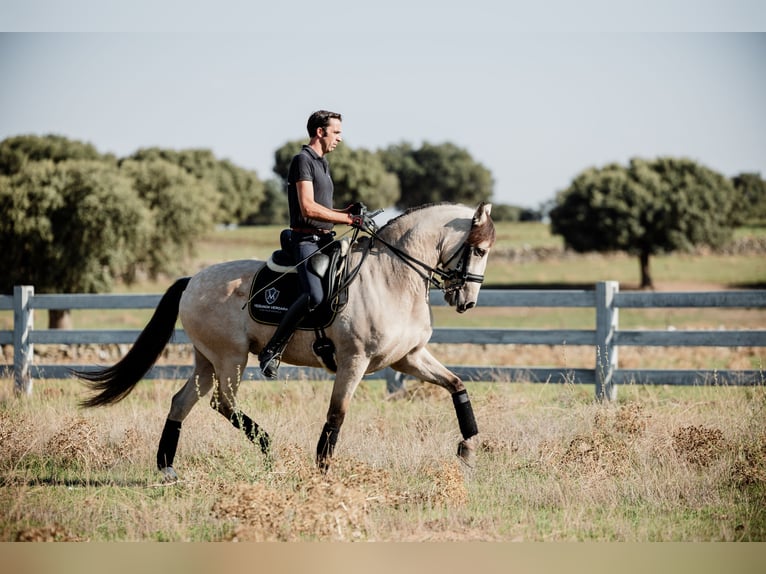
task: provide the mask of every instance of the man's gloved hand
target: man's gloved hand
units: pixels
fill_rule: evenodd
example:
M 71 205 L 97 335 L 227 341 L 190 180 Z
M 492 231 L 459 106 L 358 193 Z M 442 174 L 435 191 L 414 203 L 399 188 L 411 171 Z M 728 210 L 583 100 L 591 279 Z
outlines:
M 366 232 L 372 232 L 377 231 L 377 225 L 374 220 L 365 213 L 359 215 L 352 215 L 352 219 L 351 226 L 359 229 Z
M 352 214 L 351 222 L 351 226 L 364 230 L 365 216 L 358 214 Z
M 347 208 L 348 213 L 355 215 L 361 215 L 367 212 L 367 207 L 363 203 L 359 202 L 351 203 Z

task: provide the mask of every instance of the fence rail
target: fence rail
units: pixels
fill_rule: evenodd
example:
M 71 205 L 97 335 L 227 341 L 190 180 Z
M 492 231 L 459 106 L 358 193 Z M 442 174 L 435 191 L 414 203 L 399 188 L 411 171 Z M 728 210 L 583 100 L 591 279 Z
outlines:
M 593 383 L 598 399 L 615 400 L 618 385 L 627 383 L 677 385 L 715 384 L 738 385 L 765 384 L 762 370 L 696 370 L 620 369 L 618 365 L 618 349 L 622 346 L 684 347 L 689 346 L 742 347 L 766 347 L 766 330 L 693 331 L 619 330 L 619 308 L 766 308 L 766 290 L 711 292 L 620 292 L 617 282 L 596 283 L 594 290 L 482 290 L 480 305 L 493 307 L 596 308 L 595 329 L 543 329 L 435 328 L 430 342 L 482 345 L 487 344 L 576 345 L 593 346 L 597 352 L 594 369 L 500 366 L 448 366 L 464 380 Z M 68 378 L 71 369 L 85 369 L 91 365 L 34 364 L 33 344 L 132 344 L 140 330 L 37 330 L 33 329 L 35 309 L 154 309 L 162 295 L 143 295 L 35 294 L 32 286 L 16 286 L 13 296 L 0 296 L 0 310 L 13 310 L 14 330 L 0 330 L 0 344 L 14 346 L 13 365 L 0 365 L 0 369 L 13 372 L 15 390 L 19 393 L 31 394 L 33 378 Z M 192 372 L 192 365 L 155 365 L 146 376 L 147 379 L 188 378 Z M 285 365 L 279 370 L 284 377 L 324 379 L 331 377 L 325 370 Z M 189 340 L 183 329 L 177 329 L 172 344 L 188 344 Z M 258 368 L 248 367 L 243 374 L 244 379 L 263 379 Z M 441 293 L 433 292 L 429 301 L 435 306 L 445 305 Z

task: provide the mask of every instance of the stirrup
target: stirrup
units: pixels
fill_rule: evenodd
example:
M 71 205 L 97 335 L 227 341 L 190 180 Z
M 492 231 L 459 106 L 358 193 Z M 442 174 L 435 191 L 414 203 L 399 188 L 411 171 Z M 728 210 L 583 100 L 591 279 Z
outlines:
M 277 372 L 281 362 L 281 354 L 279 351 L 271 350 L 264 350 L 261 356 L 259 354 L 260 368 L 263 376 L 269 379 L 277 379 Z

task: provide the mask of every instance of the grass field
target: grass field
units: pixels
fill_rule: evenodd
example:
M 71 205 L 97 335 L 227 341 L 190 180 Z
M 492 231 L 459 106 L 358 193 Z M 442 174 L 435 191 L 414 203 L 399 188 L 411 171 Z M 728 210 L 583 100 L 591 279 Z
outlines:
M 618 405 L 596 405 L 590 389 L 573 385 L 475 384 L 470 387 L 482 435 L 475 468 L 466 468 L 453 456 L 459 436 L 447 393 L 415 386 L 403 400 L 385 400 L 382 382 L 362 383 L 342 432 L 333 468 L 327 476 L 314 471 L 312 456 L 329 396 L 330 384 L 305 381 L 248 384 L 241 389 L 241 406 L 273 434 L 274 454 L 270 466 L 243 436 L 205 405 L 192 412 L 185 425 L 177 459 L 181 482 L 164 486 L 152 466 L 157 439 L 175 384 L 145 381 L 123 404 L 107 409 L 83 412 L 76 407 L 77 387 L 71 382 L 38 382 L 33 400 L 19 401 L 9 395 L 10 385 L 4 381 L 0 404 L 0 540 L 159 541 L 471 541 L 711 541 L 766 540 L 766 393 L 763 388 L 621 388 Z
M 595 404 L 592 386 L 512 383 L 469 383 L 481 435 L 475 468 L 464 467 L 454 455 L 459 436 L 450 397 L 440 390 L 409 381 L 404 397 L 387 398 L 382 380 L 361 383 L 340 437 L 335 463 L 328 476 L 315 473 L 312 455 L 329 400 L 330 384 L 310 381 L 243 383 L 239 396 L 242 408 L 273 435 L 274 451 L 270 463 L 240 434 L 202 401 L 185 422 L 176 465 L 182 481 L 166 486 L 154 469 L 154 453 L 168 407 L 179 381 L 142 382 L 131 396 L 115 407 L 85 411 L 76 407 L 83 389 L 72 381 L 35 381 L 34 394 L 24 401 L 13 396 L 11 380 L 0 378 L 0 540 L 161 541 L 472 541 L 766 541 L 766 388 L 627 386 L 620 389 L 616 405 Z M 631 258 L 615 255 L 563 258 L 517 264 L 508 257 L 491 257 L 489 282 L 514 285 L 581 285 L 610 278 L 636 284 L 639 265 Z M 766 283 L 763 255 L 675 255 L 657 258 L 653 262 L 658 289 L 721 289 Z M 445 363 L 593 366 L 593 350 L 575 347 L 439 345 L 434 351 Z M 620 365 L 629 368 L 763 368 L 763 349 L 627 349 L 620 349 Z M 436 325 L 544 328 L 593 328 L 594 316 L 588 310 L 491 309 L 479 307 L 461 317 L 446 308 L 435 308 Z M 765 328 L 764 310 L 623 311 L 619 322 L 625 328 Z M 218 231 L 204 239 L 189 272 L 212 262 L 243 257 L 263 257 L 274 249 L 279 227 Z M 498 253 L 520 243 L 540 247 L 557 247 L 544 225 L 500 225 Z M 141 328 L 150 312 L 75 313 L 76 328 Z M 169 284 L 166 279 L 119 290 L 159 294 Z M 10 317 L 1 314 L 0 328 L 10 328 Z

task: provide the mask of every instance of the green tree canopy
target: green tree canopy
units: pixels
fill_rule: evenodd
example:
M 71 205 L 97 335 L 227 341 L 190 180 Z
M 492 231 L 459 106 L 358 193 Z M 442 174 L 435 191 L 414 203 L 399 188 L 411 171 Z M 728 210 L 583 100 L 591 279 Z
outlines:
M 304 140 L 291 140 L 279 147 L 274 154 L 274 164 L 273 171 L 282 181 L 286 183 L 288 177 L 289 167 L 294 156 L 300 151 L 303 144 L 308 142 Z M 342 143 L 337 149 L 347 144 Z
M 137 251 L 132 271 L 142 267 L 154 277 L 161 272 L 181 272 L 185 258 L 193 253 L 194 239 L 207 232 L 212 226 L 214 213 L 209 207 L 216 204 L 218 195 L 211 182 L 195 177 L 179 166 L 162 159 L 141 160 L 126 160 L 121 163 L 120 172 L 131 180 L 134 189 L 149 211 L 151 219 L 151 230 L 147 244 Z
M 4 216 L 0 221 L 0 251 L 4 272 L 1 280 L 3 292 L 11 292 L 14 285 L 32 284 L 38 292 L 97 292 L 110 290 L 113 277 L 121 275 L 131 267 L 136 253 L 140 253 L 150 234 L 152 225 L 148 207 L 142 202 L 128 178 L 124 177 L 114 165 L 92 160 L 69 160 L 55 164 L 51 161 L 30 162 L 22 171 L 13 176 L 0 176 L 0 203 Z
M 225 160 L 219 161 L 207 150 L 189 150 L 177 152 L 155 148 L 137 152 L 132 158 L 118 160 L 113 156 L 100 154 L 92 145 L 57 136 L 17 136 L 0 141 L 0 206 L 4 215 L 0 224 L 0 264 L 6 271 L 0 284 L 4 292 L 11 292 L 14 285 L 33 284 L 38 292 L 108 292 L 117 277 L 131 283 L 139 270 L 153 275 L 179 272 L 193 248 L 195 238 L 207 232 L 215 221 L 240 221 L 257 212 L 264 195 L 263 185 L 254 172 L 242 169 Z M 67 325 L 69 312 L 49 312 L 51 327 Z
M 328 156 L 335 188 L 335 195 L 337 206 L 342 207 L 354 202 L 361 202 L 371 209 L 384 208 L 395 204 L 399 198 L 400 192 L 398 179 L 395 174 L 387 172 L 378 154 L 362 148 L 352 149 L 347 146 L 341 145 Z
M 732 182 L 738 193 L 738 201 L 735 213 L 738 221 L 744 223 L 766 223 L 766 181 L 761 177 L 760 173 L 742 173 L 732 178 Z
M 258 212 L 249 219 L 248 223 L 263 225 L 278 224 L 288 224 L 289 220 L 289 213 L 288 200 L 284 188 L 284 182 L 276 177 L 265 181 L 265 198 Z
M 632 159 L 627 168 L 616 164 L 587 169 L 577 176 L 568 188 L 557 195 L 555 206 L 550 212 L 552 232 L 563 236 L 567 245 L 578 252 L 597 251 L 603 252 L 619 250 L 639 256 L 641 268 L 641 288 L 653 287 L 649 264 L 649 256 L 704 244 L 718 247 L 730 239 L 733 228 L 733 211 L 736 201 L 736 194 L 730 181 L 721 175 L 690 160 L 664 157 L 653 160 Z
M 174 150 L 153 147 L 139 149 L 127 159 L 146 161 L 161 159 L 177 165 L 197 178 L 212 184 L 218 193 L 218 200 L 215 208 L 214 221 L 221 223 L 245 222 L 256 214 L 265 197 L 265 191 L 263 183 L 254 171 L 238 167 L 228 160 L 218 160 L 209 149 L 198 149 Z
M 481 164 L 475 161 L 467 151 L 451 143 L 436 145 L 425 143 L 418 149 L 414 149 L 411 144 L 404 142 L 379 151 L 381 158 L 386 169 L 396 174 L 399 180 L 401 193 L 396 206 L 402 209 L 424 204 L 446 201 L 473 205 L 483 201 L 489 201 L 492 195 L 494 182 L 490 171 Z
M 371 209 L 392 206 L 399 198 L 399 185 L 395 175 L 387 172 L 378 154 L 362 148 L 352 149 L 344 143 L 339 146 L 330 154 L 326 156 L 330 167 L 335 191 L 334 195 L 335 207 L 339 208 L 353 202 L 360 201 L 364 203 Z M 286 183 L 290 163 L 305 142 L 300 140 L 295 140 L 286 143 L 276 150 L 274 172 Z
M 65 137 L 57 135 L 38 136 L 34 135 L 21 135 L 8 138 L 0 142 L 0 175 L 12 175 L 20 172 L 28 162 L 47 160 L 57 163 L 65 160 L 72 159 L 102 160 L 112 162 L 116 161 L 113 156 L 100 154 L 92 144 L 69 139 Z
M 492 208 L 492 219 L 496 222 L 502 221 L 515 222 L 540 222 L 543 216 L 540 210 L 507 204 L 503 204 L 495 202 Z

